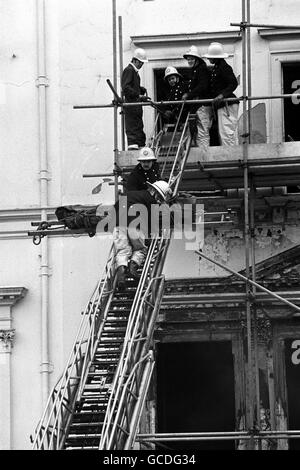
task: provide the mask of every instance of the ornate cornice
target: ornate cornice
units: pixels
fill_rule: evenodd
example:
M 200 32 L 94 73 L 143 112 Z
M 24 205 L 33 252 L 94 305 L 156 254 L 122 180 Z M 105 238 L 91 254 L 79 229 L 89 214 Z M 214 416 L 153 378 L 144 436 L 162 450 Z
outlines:
M 265 28 L 261 29 L 257 29 L 258 33 L 262 38 L 270 40 L 284 39 L 288 39 L 299 38 L 300 36 L 300 28 L 296 29 L 288 28 L 283 29 L 273 28 Z
M 2 343 L 6 349 L 8 349 L 13 346 L 13 342 L 15 335 L 15 330 L 13 329 L 6 329 L 4 330 L 0 330 L 0 344 Z
M 23 287 L 0 287 L 0 307 L 3 306 L 13 306 L 17 301 L 21 299 L 25 296 L 27 292 L 27 288 Z
M 168 34 L 137 36 L 131 36 L 131 39 L 135 46 L 143 47 L 152 46 L 162 46 L 171 45 L 175 46 L 182 45 L 189 45 L 190 43 L 207 42 L 211 41 L 216 40 L 223 42 L 227 41 L 232 42 L 241 40 L 240 30 L 230 30 L 228 31 L 206 32 L 199 32 L 187 34 L 186 33 L 176 34 Z

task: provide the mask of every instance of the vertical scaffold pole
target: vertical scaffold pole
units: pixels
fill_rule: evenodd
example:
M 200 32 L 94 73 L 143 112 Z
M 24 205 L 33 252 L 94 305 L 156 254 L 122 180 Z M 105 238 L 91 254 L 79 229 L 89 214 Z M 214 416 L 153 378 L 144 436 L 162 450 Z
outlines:
M 257 310 L 255 301 L 256 291 L 256 286 L 252 284 L 252 297 L 254 301 L 252 305 L 253 319 L 253 356 L 255 375 L 255 396 L 256 404 L 255 402 L 256 412 L 256 429 L 260 431 L 260 390 L 258 352 L 258 342 L 257 319 Z M 255 265 L 256 267 L 255 248 L 255 198 L 255 190 L 252 178 L 251 177 L 250 184 L 250 224 L 251 246 L 251 257 L 252 277 L 252 281 L 256 282 L 256 272 Z M 261 440 L 258 440 L 257 444 L 258 450 L 261 450 Z
M 122 73 L 123 69 L 123 41 L 122 18 L 120 15 L 118 18 L 119 39 L 119 66 L 120 74 Z M 121 111 L 121 140 L 122 150 L 125 150 L 125 132 L 124 127 L 125 129 L 124 122 L 124 110 L 122 106 Z M 122 93 L 121 91 L 121 96 L 123 99 Z
M 245 250 L 245 267 L 246 277 L 249 278 L 250 271 L 249 256 L 249 202 L 248 193 L 249 189 L 248 174 L 248 133 L 247 92 L 247 55 L 246 32 L 246 4 L 247 0 L 242 0 L 242 23 L 241 27 L 242 31 L 242 77 L 243 99 L 243 160 L 244 182 L 244 228 Z M 250 284 L 246 281 L 246 314 L 247 336 L 247 360 L 248 378 L 247 382 L 248 386 L 248 399 L 247 428 L 252 430 L 254 426 L 253 405 L 253 380 L 252 357 L 252 344 L 251 323 Z M 249 444 L 250 448 L 253 448 L 252 439 Z
M 116 10 L 116 0 L 112 0 L 112 7 L 113 39 L 113 84 L 116 91 L 117 89 L 117 33 Z M 118 106 L 116 102 L 114 108 L 114 171 L 117 167 L 118 143 Z M 115 196 L 115 202 L 118 198 L 118 177 L 115 172 L 114 180 Z
M 251 57 L 251 28 L 247 28 L 246 30 L 247 44 L 247 78 L 248 82 L 247 84 L 248 96 L 249 98 L 252 94 L 252 80 Z M 252 102 L 248 100 L 248 126 L 249 138 L 248 142 L 251 143 L 252 131 L 252 121 L 251 114 Z M 251 13 L 250 4 L 250 0 L 247 0 L 247 23 L 250 23 L 250 17 Z
M 253 321 L 253 358 L 255 374 L 255 393 L 253 399 L 255 398 L 256 418 L 256 428 L 260 431 L 260 389 L 259 374 L 258 351 L 257 313 L 255 300 L 256 292 L 256 287 L 252 285 L 251 287 L 252 291 L 252 297 L 255 301 L 252 303 Z M 255 249 L 255 235 L 254 231 L 255 225 L 255 189 L 253 184 L 253 180 L 251 177 L 250 188 L 250 225 L 251 247 L 252 280 L 256 283 L 256 271 L 255 264 L 256 266 Z M 248 82 L 247 86 L 249 98 L 252 94 L 252 72 L 251 49 L 251 28 L 247 26 L 247 76 Z M 251 101 L 248 101 L 248 126 L 249 138 L 248 143 L 251 144 L 252 134 L 252 115 L 251 111 L 252 105 Z M 247 0 L 247 23 L 251 24 L 251 13 L 250 0 Z M 257 444 L 259 451 L 261 448 L 261 440 L 258 440 Z

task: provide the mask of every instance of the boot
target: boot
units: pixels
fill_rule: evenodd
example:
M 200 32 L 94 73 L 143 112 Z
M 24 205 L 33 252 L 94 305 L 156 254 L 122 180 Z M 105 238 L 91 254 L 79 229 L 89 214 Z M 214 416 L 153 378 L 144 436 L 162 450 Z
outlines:
M 119 291 L 124 291 L 126 286 L 125 279 L 125 277 L 126 267 L 122 265 L 123 266 L 119 266 L 116 272 L 117 286 Z
M 131 260 L 129 264 L 129 272 L 132 277 L 137 280 L 140 278 L 140 274 L 137 271 L 137 270 L 139 267 L 139 266 L 135 261 Z

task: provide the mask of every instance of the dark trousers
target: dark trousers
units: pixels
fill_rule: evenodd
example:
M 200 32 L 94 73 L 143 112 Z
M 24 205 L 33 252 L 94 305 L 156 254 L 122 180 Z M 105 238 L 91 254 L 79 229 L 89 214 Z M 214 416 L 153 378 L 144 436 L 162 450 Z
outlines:
M 126 133 L 128 146 L 131 145 L 136 144 L 141 147 L 145 146 L 146 138 L 145 134 L 143 130 L 143 110 L 141 105 L 136 107 L 132 107 L 124 108 L 125 126 L 125 131 Z

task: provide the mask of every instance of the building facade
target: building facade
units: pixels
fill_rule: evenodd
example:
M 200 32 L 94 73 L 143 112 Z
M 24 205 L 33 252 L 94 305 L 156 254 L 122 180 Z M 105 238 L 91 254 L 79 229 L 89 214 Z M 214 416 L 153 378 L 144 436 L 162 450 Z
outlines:
M 62 371 L 74 340 L 82 311 L 105 265 L 111 242 L 109 236 L 47 237 L 36 247 L 27 233 L 33 222 L 54 218 L 55 207 L 68 204 L 109 204 L 114 200 L 113 177 L 108 181 L 87 175 L 112 174 L 114 159 L 114 124 L 112 108 L 75 109 L 74 106 L 110 104 L 113 98 L 105 79 L 113 80 L 112 0 L 26 0 L 1 0 L 0 83 L 1 180 L 0 235 L 0 348 L 1 408 L 0 449 L 30 449 L 30 438 L 42 413 L 49 393 Z M 243 283 L 231 278 L 225 270 L 185 249 L 181 242 L 174 240 L 170 247 L 164 271 L 168 282 L 156 334 L 157 368 L 142 424 L 144 430 L 245 430 L 249 396 L 245 355 L 245 295 Z M 144 47 L 150 60 L 141 70 L 141 80 L 152 99 L 158 99 L 162 71 L 168 66 L 185 67 L 184 52 L 194 43 L 204 54 L 210 42 L 217 40 L 223 44 L 240 84 L 236 93 L 242 96 L 242 43 L 239 25 L 242 19 L 242 1 L 197 0 L 116 0 L 117 13 L 122 19 L 123 64 L 128 64 L 134 47 Z M 298 317 L 291 316 L 292 308 L 259 294 L 253 304 L 257 312 L 258 332 L 258 365 L 254 372 L 259 376 L 261 425 L 267 430 L 300 429 L 300 413 L 295 394 L 300 387 L 298 354 L 300 337 Z M 270 185 L 255 183 L 253 243 L 255 247 L 255 263 L 258 282 L 296 303 L 299 298 L 299 190 L 284 174 Z M 251 1 L 251 22 L 270 26 L 251 27 L 251 95 L 258 97 L 296 92 L 300 87 L 300 28 L 275 29 L 276 24 L 300 25 L 300 13 L 296 0 L 262 2 Z M 298 168 L 300 151 L 298 128 L 299 98 L 295 96 L 288 100 L 259 98 L 253 102 L 251 155 L 269 158 L 291 159 Z M 207 210 L 237 210 L 236 225 L 206 226 L 203 253 L 233 270 L 242 272 L 245 268 L 245 248 L 243 228 L 243 189 L 235 184 L 220 195 L 204 195 L 205 183 L 199 172 L 199 186 L 195 177 L 193 187 Z M 190 408 L 179 408 L 177 423 L 173 420 L 175 401 L 181 400 L 179 391 L 194 390 L 194 404 L 198 403 L 197 420 L 191 421 Z M 262 443 L 266 448 L 296 448 L 298 440 L 281 439 L 275 442 L 267 440 Z M 149 139 L 153 130 L 155 110 L 148 106 L 144 111 L 145 131 Z M 241 147 L 226 153 L 220 146 L 210 151 L 211 159 L 216 155 L 241 155 Z M 173 401 L 168 399 L 168 387 L 179 390 Z M 135 155 L 120 154 L 120 160 L 134 161 Z M 121 150 L 121 128 L 118 114 L 118 149 Z M 179 369 L 166 371 L 167 365 L 177 361 Z M 204 392 L 199 379 L 192 379 L 195 374 L 203 377 L 206 384 Z M 211 391 L 224 387 L 223 399 Z M 99 182 L 103 182 L 101 192 L 91 192 Z M 204 414 L 206 396 L 212 397 Z M 197 161 L 197 150 L 192 148 L 192 157 Z M 191 364 L 187 375 L 184 363 Z M 214 409 L 214 403 L 227 413 Z M 242 109 L 240 105 L 240 122 L 242 127 Z

